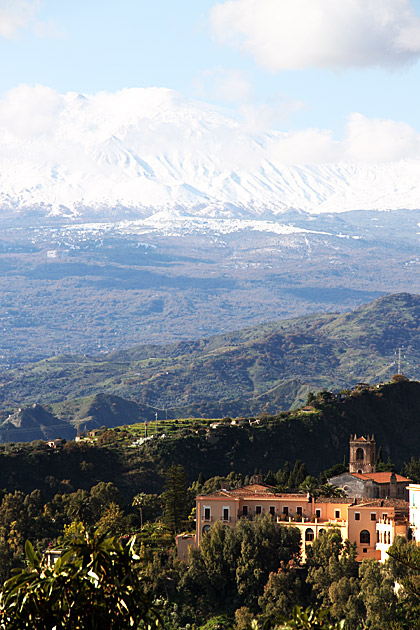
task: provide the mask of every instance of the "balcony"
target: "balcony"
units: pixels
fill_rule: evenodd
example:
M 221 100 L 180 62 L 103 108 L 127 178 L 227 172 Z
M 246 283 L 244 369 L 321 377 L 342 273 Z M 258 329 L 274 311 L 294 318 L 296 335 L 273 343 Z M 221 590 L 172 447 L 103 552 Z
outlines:
M 213 517 L 214 516 L 207 516 L 206 518 L 205 514 L 202 519 L 203 522 L 212 522 L 214 520 Z
M 220 517 L 220 521 L 225 522 L 231 522 L 231 517 L 229 516 L 226 517 L 222 516 Z

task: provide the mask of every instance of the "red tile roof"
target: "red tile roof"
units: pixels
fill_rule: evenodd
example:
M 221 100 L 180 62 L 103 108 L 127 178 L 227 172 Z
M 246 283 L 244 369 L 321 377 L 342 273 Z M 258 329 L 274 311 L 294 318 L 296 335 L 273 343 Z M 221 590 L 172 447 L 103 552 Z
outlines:
M 390 484 L 390 478 L 392 474 L 391 472 L 377 472 L 373 473 L 349 473 L 353 476 L 363 480 L 372 480 L 376 483 L 381 484 L 386 483 Z M 395 474 L 396 480 L 399 483 L 403 482 L 410 483 L 411 480 L 402 476 L 398 474 Z
M 227 498 L 234 499 L 243 498 L 250 499 L 258 497 L 258 499 L 271 499 L 275 498 L 307 500 L 306 494 L 276 493 L 274 487 L 269 486 L 262 484 L 250 484 L 250 485 L 229 490 L 227 489 L 221 489 L 210 494 L 197 496 L 197 498 Z

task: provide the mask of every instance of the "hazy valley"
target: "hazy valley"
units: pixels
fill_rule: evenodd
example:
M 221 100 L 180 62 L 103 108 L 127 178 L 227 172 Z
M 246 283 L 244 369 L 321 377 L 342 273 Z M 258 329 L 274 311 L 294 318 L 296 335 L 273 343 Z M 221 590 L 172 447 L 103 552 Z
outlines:
M 1 219 L 2 237 L 0 241 L 0 291 L 1 361 L 4 367 L 63 353 L 97 354 L 144 343 L 160 344 L 200 338 L 270 321 L 319 312 L 343 312 L 387 293 L 404 292 L 420 293 L 418 242 L 420 211 L 366 212 L 314 215 L 290 210 L 276 221 L 218 220 L 184 216 L 155 217 L 152 221 L 122 221 L 115 223 L 75 223 L 56 219 L 44 219 L 34 228 L 35 219 Z

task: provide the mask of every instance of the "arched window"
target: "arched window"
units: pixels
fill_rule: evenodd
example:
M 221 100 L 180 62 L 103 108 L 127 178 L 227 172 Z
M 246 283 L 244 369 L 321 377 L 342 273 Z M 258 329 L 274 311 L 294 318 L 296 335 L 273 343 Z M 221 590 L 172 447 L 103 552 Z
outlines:
M 318 533 L 318 535 L 324 534 L 326 530 L 322 528 L 321 528 Z
M 360 533 L 360 543 L 363 544 L 370 544 L 370 534 L 368 530 L 362 530 Z
M 202 531 L 203 534 L 208 533 L 210 529 L 210 524 L 209 526 L 208 524 L 203 526 Z
M 305 542 L 312 542 L 314 539 L 314 532 L 312 528 L 307 528 L 305 531 Z
M 363 460 L 364 458 L 364 451 L 363 449 L 359 447 L 356 451 L 356 460 Z

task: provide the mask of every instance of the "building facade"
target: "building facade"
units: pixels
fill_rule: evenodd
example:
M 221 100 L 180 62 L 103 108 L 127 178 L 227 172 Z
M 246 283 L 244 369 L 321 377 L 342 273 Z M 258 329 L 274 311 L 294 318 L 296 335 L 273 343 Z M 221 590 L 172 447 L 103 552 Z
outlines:
M 376 456 L 376 443 L 373 435 L 366 438 L 364 436 L 358 437 L 355 435 L 350 437 L 350 447 L 349 470 L 350 473 L 357 473 L 361 474 L 366 473 L 371 473 L 375 472 Z
M 322 533 L 333 528 L 339 528 L 343 540 L 347 539 L 352 543 L 356 543 L 358 561 L 368 558 L 384 561 L 386 555 L 386 551 L 398 535 L 406 535 L 408 520 L 408 502 L 397 499 L 320 498 L 316 499 L 302 494 L 281 494 L 262 484 L 253 484 L 249 486 L 231 490 L 223 489 L 209 495 L 204 495 L 196 497 L 196 536 L 181 536 L 177 537 L 178 555 L 180 559 L 187 560 L 189 546 L 200 546 L 203 537 L 217 521 L 233 528 L 242 519 L 252 520 L 268 513 L 279 526 L 292 526 L 298 528 L 301 534 L 302 546 L 302 555 L 304 559 L 306 545 L 310 545 Z
M 376 443 L 373 435 L 367 437 L 351 435 L 349 445 L 350 454 L 349 463 L 349 472 L 329 478 L 330 483 L 342 489 L 348 497 L 365 498 L 387 498 L 408 500 L 408 493 L 407 488 L 411 480 L 391 472 L 376 472 Z

